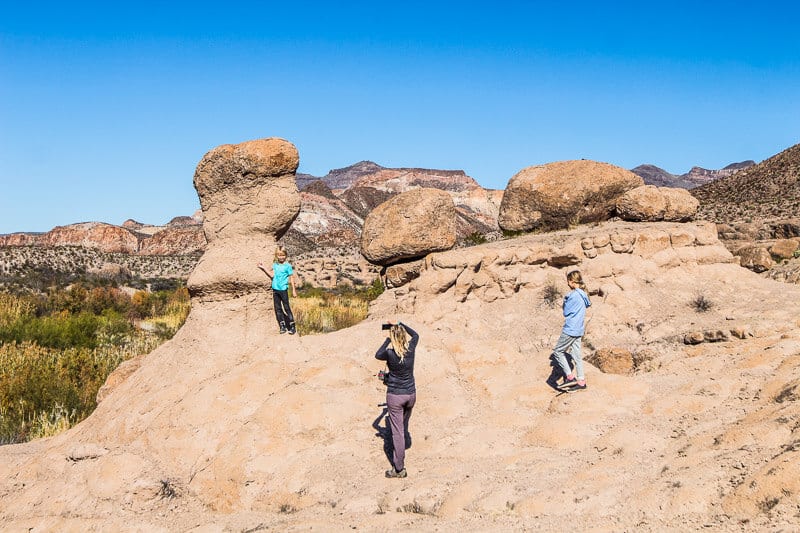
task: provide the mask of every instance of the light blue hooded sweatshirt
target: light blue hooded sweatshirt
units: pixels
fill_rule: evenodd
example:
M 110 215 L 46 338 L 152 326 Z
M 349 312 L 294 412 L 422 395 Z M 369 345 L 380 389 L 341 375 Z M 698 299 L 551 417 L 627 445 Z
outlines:
M 584 322 L 586 310 L 591 304 L 588 296 L 581 288 L 576 288 L 568 293 L 564 298 L 563 303 L 563 314 L 565 318 L 565 323 L 562 331 L 565 334 L 574 337 L 581 337 L 584 333 Z

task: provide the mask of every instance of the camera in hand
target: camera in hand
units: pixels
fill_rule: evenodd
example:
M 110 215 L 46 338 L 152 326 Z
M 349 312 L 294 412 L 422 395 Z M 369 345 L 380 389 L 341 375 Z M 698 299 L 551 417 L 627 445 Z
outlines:
M 389 373 L 388 372 L 384 370 L 380 370 L 377 375 L 378 379 L 385 384 L 387 384 L 388 378 Z
M 381 325 L 382 330 L 387 330 L 391 329 L 392 325 L 393 324 L 387 323 L 385 323 Z

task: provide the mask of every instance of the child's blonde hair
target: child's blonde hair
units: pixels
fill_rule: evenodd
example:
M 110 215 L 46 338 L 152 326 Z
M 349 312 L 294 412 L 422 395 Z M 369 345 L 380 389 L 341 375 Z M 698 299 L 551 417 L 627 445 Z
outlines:
M 393 348 L 395 352 L 400 358 L 402 363 L 406 353 L 409 343 L 405 328 L 399 325 L 392 325 L 389 336 Z
M 567 281 L 576 284 L 580 288 L 586 292 L 586 286 L 582 278 L 582 276 L 579 270 L 574 270 L 567 273 Z
M 285 248 L 278 246 L 280 247 L 276 247 L 274 254 L 273 262 L 278 262 L 278 256 L 281 255 L 285 257 L 287 261 L 288 259 L 288 255 L 285 249 Z

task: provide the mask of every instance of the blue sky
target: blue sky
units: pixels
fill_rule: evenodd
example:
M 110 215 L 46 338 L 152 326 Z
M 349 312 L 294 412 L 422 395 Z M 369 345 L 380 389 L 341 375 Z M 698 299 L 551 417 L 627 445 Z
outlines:
M 291 140 L 300 150 L 300 171 L 318 176 L 367 158 L 387 167 L 408 166 L 464 170 L 486 188 L 504 188 L 511 176 L 524 167 L 558 160 L 588 158 L 631 168 L 649 162 L 679 175 L 695 165 L 713 169 L 746 159 L 763 160 L 800 141 L 800 8 L 793 2 L 359 2 L 194 2 L 4 2 L 0 8 L 0 233 L 48 230 L 57 225 L 94 220 L 120 224 L 128 218 L 157 225 L 200 208 L 191 178 L 202 155 L 217 145 L 274 136 Z

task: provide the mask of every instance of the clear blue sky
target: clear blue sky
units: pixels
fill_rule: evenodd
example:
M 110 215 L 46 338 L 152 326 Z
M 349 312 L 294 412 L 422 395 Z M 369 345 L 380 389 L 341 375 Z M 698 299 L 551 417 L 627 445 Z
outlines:
M 318 176 L 367 158 L 388 167 L 409 166 L 464 170 L 485 187 L 504 188 L 511 176 L 526 166 L 568 159 L 590 158 L 630 168 L 648 162 L 680 175 L 694 165 L 714 169 L 745 159 L 760 161 L 800 141 L 800 8 L 796 2 L 379 2 L 3 2 L 0 8 L 0 233 L 48 230 L 57 225 L 94 220 L 120 224 L 128 218 L 157 225 L 200 208 L 191 178 L 202 155 L 217 145 L 273 136 L 289 139 L 300 149 L 300 171 Z

